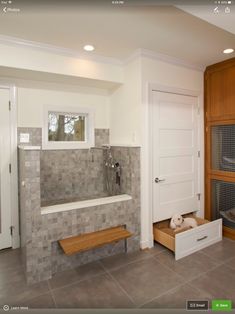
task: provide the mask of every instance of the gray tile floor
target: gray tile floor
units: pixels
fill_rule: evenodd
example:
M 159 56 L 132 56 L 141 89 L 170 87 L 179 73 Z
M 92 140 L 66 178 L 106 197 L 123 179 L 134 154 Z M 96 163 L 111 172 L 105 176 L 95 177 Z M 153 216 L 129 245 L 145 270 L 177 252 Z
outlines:
M 7 304 L 13 306 L 27 306 L 31 308 L 179 308 L 185 308 L 186 300 L 202 299 L 207 300 L 223 298 L 230 299 L 235 303 L 235 241 L 223 238 L 223 241 L 182 259 L 176 262 L 172 253 L 160 245 L 156 245 L 153 249 L 129 254 L 122 254 L 56 274 L 52 279 L 35 285 L 27 286 L 24 278 L 22 266 L 20 260 L 20 250 L 0 251 L 0 306 Z

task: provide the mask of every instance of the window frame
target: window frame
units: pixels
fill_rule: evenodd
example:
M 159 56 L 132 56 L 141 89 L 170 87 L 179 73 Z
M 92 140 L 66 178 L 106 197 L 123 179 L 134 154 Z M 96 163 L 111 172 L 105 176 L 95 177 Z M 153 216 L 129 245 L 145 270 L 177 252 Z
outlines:
M 48 105 L 47 105 L 44 105 L 43 119 L 42 140 L 42 149 L 47 150 L 56 150 L 77 149 L 88 149 L 94 146 L 94 111 L 92 108 L 73 106 Z M 48 118 L 50 112 L 60 113 L 60 114 L 68 115 L 66 114 L 85 115 L 85 141 L 49 141 L 48 136 Z

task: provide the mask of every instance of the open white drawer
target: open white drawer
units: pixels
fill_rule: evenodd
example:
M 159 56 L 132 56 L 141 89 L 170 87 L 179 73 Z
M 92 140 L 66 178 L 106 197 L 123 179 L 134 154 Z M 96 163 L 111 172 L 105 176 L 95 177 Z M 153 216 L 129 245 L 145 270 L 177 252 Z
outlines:
M 211 222 L 201 218 L 196 217 L 192 215 L 185 215 L 187 216 L 194 217 L 197 221 L 198 225 L 196 228 L 186 229 L 175 232 L 169 227 L 170 220 L 167 220 L 156 223 L 153 226 L 154 240 L 160 243 L 175 252 L 175 259 L 177 260 L 222 240 L 222 218 Z

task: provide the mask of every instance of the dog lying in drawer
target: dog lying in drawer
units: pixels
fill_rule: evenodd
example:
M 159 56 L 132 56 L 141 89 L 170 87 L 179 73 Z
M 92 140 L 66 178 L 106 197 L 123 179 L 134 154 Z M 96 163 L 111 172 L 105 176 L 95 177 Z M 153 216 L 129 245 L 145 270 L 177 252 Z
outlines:
M 197 227 L 193 228 L 181 228 L 177 230 L 170 229 L 170 219 L 155 223 L 154 222 L 153 228 L 154 240 L 159 243 L 163 245 L 175 253 L 175 259 L 177 260 L 193 253 L 199 250 L 222 240 L 222 218 L 211 222 L 207 220 L 197 217 L 193 214 L 192 214 L 182 216 L 184 217 L 191 217 L 195 219 L 197 223 Z

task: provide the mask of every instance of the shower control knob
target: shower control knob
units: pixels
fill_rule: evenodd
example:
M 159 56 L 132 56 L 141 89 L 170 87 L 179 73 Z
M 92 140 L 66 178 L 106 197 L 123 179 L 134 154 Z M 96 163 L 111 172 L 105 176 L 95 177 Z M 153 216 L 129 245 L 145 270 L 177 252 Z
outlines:
M 165 181 L 165 179 L 163 179 L 155 178 L 155 182 L 157 183 Z

